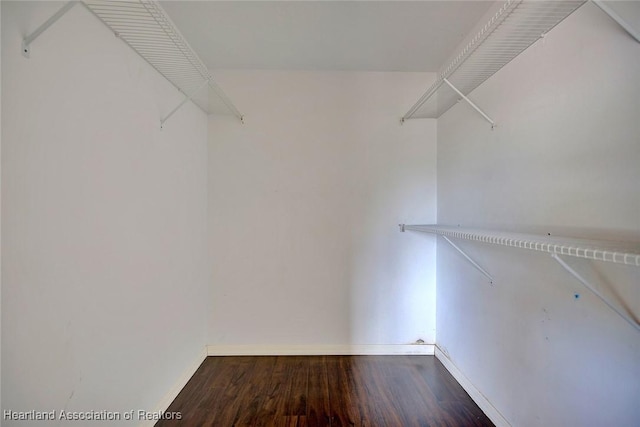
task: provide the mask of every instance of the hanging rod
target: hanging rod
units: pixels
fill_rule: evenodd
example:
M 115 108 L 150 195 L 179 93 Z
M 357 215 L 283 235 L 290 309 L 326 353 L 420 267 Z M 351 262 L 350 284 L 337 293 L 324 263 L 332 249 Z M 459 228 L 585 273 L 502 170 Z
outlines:
M 438 118 L 456 103 L 459 95 L 466 96 L 505 65 L 549 31 L 583 4 L 586 0 L 537 1 L 533 0 L 507 0 L 458 54 L 438 72 L 438 77 L 433 84 L 403 116 L 401 121 L 418 118 Z M 455 93 L 444 88 L 445 79 L 457 88 Z
M 83 0 L 81 3 L 131 48 L 181 92 L 185 97 L 177 106 L 160 120 L 161 129 L 167 120 L 187 102 L 191 101 L 208 114 L 212 113 L 209 101 L 209 91 L 200 91 L 207 86 L 217 96 L 228 111 L 244 123 L 244 117 L 221 88 L 217 85 L 208 69 L 190 46 L 158 2 L 153 0 Z M 24 38 L 22 45 L 22 55 L 29 56 L 31 43 L 72 8 L 78 1 L 70 1 L 31 34 Z

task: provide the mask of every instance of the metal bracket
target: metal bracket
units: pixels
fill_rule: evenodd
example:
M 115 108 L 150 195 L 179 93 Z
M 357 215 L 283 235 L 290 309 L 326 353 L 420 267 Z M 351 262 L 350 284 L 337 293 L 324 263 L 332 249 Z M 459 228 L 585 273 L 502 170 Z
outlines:
M 436 86 L 432 86 L 411 108 L 401 119 L 401 123 L 405 123 L 405 120 L 411 119 L 413 114 L 420 109 L 435 92 L 442 86 L 443 82 L 441 79 Z
M 200 86 L 190 94 L 187 95 L 180 104 L 175 107 L 170 113 L 161 120 L 161 129 L 163 128 L 166 121 L 186 103 L 194 97 L 201 90 L 206 86 L 208 86 L 215 91 L 227 107 L 240 121 L 243 125 L 245 122 L 245 117 L 237 109 L 220 88 L 212 81 L 212 76 L 205 80 L 201 86 Z
M 170 113 L 161 120 L 160 124 L 160 128 L 163 129 L 165 122 L 176 112 L 186 103 L 194 97 L 201 89 L 209 84 L 210 80 L 211 79 L 207 79 L 195 90 L 191 93 L 186 96 L 181 103 L 176 106 Z
M 481 114 L 483 118 L 491 124 L 491 128 L 494 129 L 496 125 L 495 123 L 488 115 L 466 96 L 461 92 L 450 82 L 445 78 L 442 80 L 463 99 L 470 105 L 480 114 Z
M 610 300 L 605 296 L 594 286 L 593 282 L 600 282 L 610 289 L 612 288 L 597 274 L 592 271 L 581 274 L 573 267 L 569 263 L 565 258 L 557 254 L 551 254 L 552 258 L 556 261 L 571 275 L 603 302 L 611 309 L 623 319 L 638 331 L 640 332 L 640 322 L 624 305 L 620 300 L 616 303 Z M 588 260 L 583 261 L 588 262 Z
M 22 42 L 22 53 L 26 58 L 30 58 L 30 46 L 32 42 L 70 10 L 78 1 L 69 1 L 59 10 L 39 27 L 35 31 L 24 38 Z
M 492 285 L 494 280 L 492 276 L 475 261 L 465 252 L 455 244 L 447 237 L 443 235 L 440 236 L 446 241 L 480 272 L 489 279 Z M 399 224 L 400 231 L 405 233 L 406 229 L 405 224 Z
M 441 237 L 446 241 L 466 259 L 479 271 L 490 280 L 490 283 L 493 284 L 494 280 L 492 276 L 467 254 L 460 248 L 455 244 L 446 236 L 442 235 Z
M 220 87 L 215 83 L 211 77 L 207 81 L 210 87 L 218 96 L 229 110 L 240 120 L 242 124 L 245 124 L 245 118 L 235 106 Z
M 593 3 L 601 9 L 605 13 L 608 15 L 617 23 L 630 35 L 638 42 L 640 42 L 640 35 L 636 29 L 623 18 L 619 15 L 612 9 L 601 1 L 597 0 L 593 0 Z

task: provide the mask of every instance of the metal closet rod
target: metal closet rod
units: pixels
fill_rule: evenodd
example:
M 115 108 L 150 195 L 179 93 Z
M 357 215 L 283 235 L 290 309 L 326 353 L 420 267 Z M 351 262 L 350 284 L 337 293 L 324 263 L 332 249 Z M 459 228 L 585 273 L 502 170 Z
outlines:
M 186 103 L 194 98 L 199 91 L 206 87 L 214 91 L 228 109 L 244 124 L 244 117 L 220 87 L 214 82 L 211 74 L 177 30 L 160 6 L 154 3 L 143 3 L 123 2 L 101 5 L 90 5 L 84 2 L 72 0 L 68 2 L 33 32 L 22 40 L 22 53 L 27 59 L 30 55 L 30 46 L 34 41 L 78 3 L 82 3 L 123 41 L 180 91 L 185 95 L 184 99 L 159 122 L 162 129 L 166 121 Z M 196 80 L 198 84 L 197 88 L 187 93 L 184 84 Z M 166 54 L 174 54 L 173 58 Z M 135 14 L 130 13 L 135 8 Z M 192 87 L 192 82 L 186 85 Z M 199 104 L 195 103 L 198 107 L 202 108 Z

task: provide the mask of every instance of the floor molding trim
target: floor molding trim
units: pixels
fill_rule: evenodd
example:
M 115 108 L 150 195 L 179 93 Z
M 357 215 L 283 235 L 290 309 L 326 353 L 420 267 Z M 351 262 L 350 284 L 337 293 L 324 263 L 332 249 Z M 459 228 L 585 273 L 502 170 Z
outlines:
M 448 356 L 437 346 L 435 346 L 435 356 L 445 367 L 449 372 L 458 382 L 490 420 L 494 423 L 496 427 L 512 427 L 498 410 L 493 405 L 472 383 L 458 368 Z
M 435 344 L 411 344 L 409 345 L 207 345 L 207 352 L 208 356 L 223 356 L 292 355 L 434 355 Z
M 155 413 L 168 411 L 167 409 L 197 370 L 208 355 L 206 346 L 195 359 L 192 363 L 183 373 L 169 391 L 162 399 L 156 407 L 154 411 Z M 145 421 L 141 421 L 138 427 L 153 427 L 157 422 L 157 420 L 149 420 Z

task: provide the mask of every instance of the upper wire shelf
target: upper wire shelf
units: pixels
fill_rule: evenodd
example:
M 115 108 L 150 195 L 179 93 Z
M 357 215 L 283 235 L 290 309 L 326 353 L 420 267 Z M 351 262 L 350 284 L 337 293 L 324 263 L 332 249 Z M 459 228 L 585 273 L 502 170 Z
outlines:
M 402 120 L 417 118 L 438 118 L 456 103 L 461 96 L 466 99 L 468 94 L 573 12 L 585 2 L 584 0 L 570 0 L 548 1 L 507 0 L 500 8 L 451 62 L 441 69 L 435 82 L 404 116 Z
M 526 249 L 552 254 L 569 256 L 586 259 L 636 266 L 640 266 L 640 245 L 631 243 L 600 241 L 553 236 L 547 236 L 486 230 L 438 225 L 407 225 L 402 224 L 400 229 L 432 233 L 448 237 Z
M 184 101 L 162 119 L 162 124 L 187 101 L 191 100 L 206 113 L 212 113 L 214 108 L 209 99 L 209 90 L 201 90 L 208 87 L 215 93 L 226 109 L 241 120 L 243 116 L 213 79 L 208 69 L 190 46 L 163 9 L 155 0 L 83 0 L 84 5 L 120 38 L 185 95 Z

